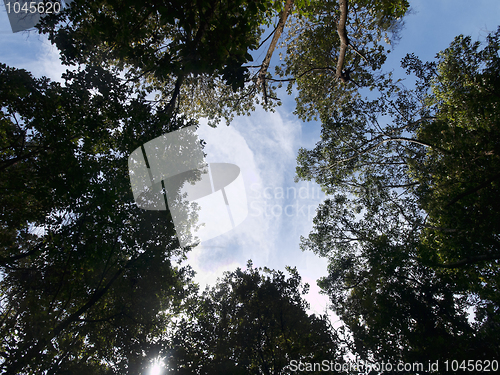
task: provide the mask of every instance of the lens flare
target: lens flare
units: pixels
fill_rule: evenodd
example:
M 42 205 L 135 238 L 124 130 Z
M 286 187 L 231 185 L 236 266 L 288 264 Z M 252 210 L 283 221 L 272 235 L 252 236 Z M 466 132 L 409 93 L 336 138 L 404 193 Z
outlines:
M 162 361 L 158 360 L 155 360 L 150 369 L 149 374 L 150 375 L 163 375 L 164 373 L 164 367 Z

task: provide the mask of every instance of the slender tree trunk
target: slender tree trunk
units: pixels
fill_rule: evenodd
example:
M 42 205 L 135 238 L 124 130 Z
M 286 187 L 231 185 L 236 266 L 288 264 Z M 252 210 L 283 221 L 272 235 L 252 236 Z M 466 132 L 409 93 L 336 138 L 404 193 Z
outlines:
M 257 82 L 257 86 L 263 84 L 266 73 L 270 63 L 270 61 L 278 41 L 284 28 L 285 23 L 293 5 L 293 0 L 286 0 L 286 2 L 272 40 L 262 65 L 258 74 Z
M 343 67 L 346 53 L 349 43 L 347 35 L 346 26 L 348 10 L 348 0 L 339 0 L 339 5 L 341 13 L 339 21 L 337 25 L 337 32 L 340 38 L 341 43 L 340 48 L 339 55 L 337 63 L 336 72 L 336 77 L 344 82 L 345 82 L 349 79 L 343 74 Z

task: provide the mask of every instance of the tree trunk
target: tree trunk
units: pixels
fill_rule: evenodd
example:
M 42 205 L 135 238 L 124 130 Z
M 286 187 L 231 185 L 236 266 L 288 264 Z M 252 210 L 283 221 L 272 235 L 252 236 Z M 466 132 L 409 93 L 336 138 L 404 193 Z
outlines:
M 337 63 L 336 72 L 336 77 L 344 82 L 348 81 L 348 77 L 343 72 L 343 67 L 346 53 L 347 49 L 349 43 L 346 30 L 346 24 L 347 20 L 348 8 L 347 0 L 339 0 L 339 5 L 341 13 L 339 21 L 337 25 L 337 32 L 340 38 L 341 43 L 340 48 L 339 55 Z
M 284 28 L 285 23 L 293 5 L 293 0 L 286 0 L 286 2 L 282 13 L 279 22 L 268 50 L 259 72 L 257 80 L 257 86 L 263 84 L 266 73 L 270 63 L 270 61 L 278 41 Z M 265 86 L 264 89 L 265 92 Z

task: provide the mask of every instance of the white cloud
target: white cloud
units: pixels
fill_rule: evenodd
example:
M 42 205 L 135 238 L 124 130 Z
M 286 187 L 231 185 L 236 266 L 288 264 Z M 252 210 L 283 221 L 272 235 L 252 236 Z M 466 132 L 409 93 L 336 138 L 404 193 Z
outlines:
M 310 293 L 305 297 L 311 304 L 311 312 L 322 314 L 327 303 L 327 297 L 319 295 L 316 278 L 326 275 L 326 262 L 313 254 L 301 252 L 298 245 L 300 235 L 306 235 L 310 232 L 315 209 L 324 198 L 318 186 L 312 183 L 293 183 L 293 176 L 297 149 L 306 142 L 310 147 L 310 136 L 303 137 L 301 125 L 295 118 L 290 119 L 281 111 L 270 113 L 258 109 L 249 117 L 236 118 L 230 126 L 220 125 L 215 129 L 203 124 L 197 132 L 206 142 L 205 150 L 207 162 L 226 162 L 238 165 L 244 178 L 249 208 L 249 215 L 245 221 L 234 230 L 216 238 L 204 242 L 193 250 L 188 256 L 188 262 L 197 273 L 196 280 L 204 288 L 207 284 L 214 285 L 218 277 L 222 276 L 224 271 L 232 271 L 238 267 L 245 268 L 247 262 L 250 258 L 256 267 L 266 266 L 270 268 L 284 270 L 285 266 L 297 266 L 298 271 L 311 286 Z M 297 207 L 303 207 L 303 213 L 297 211 Z
M 19 69 L 24 69 L 31 73 L 38 78 L 45 76 L 52 80 L 61 82 L 61 75 L 67 68 L 60 63 L 58 49 L 51 44 L 45 35 L 41 35 L 33 31 L 27 32 L 11 33 L 5 32 L 0 33 L 0 51 L 2 51 L 0 57 L 3 63 Z M 3 27 L 1 31 L 6 31 Z
M 251 117 L 239 117 L 229 127 L 222 125 L 215 129 L 205 126 L 200 127 L 198 133 L 207 143 L 205 149 L 207 162 L 230 162 L 239 166 L 245 182 L 246 191 L 250 207 L 255 200 L 252 192 L 256 189 L 283 187 L 287 176 L 295 163 L 295 150 L 300 140 L 301 131 L 299 122 L 284 120 L 280 113 L 269 113 L 258 109 Z M 259 215 L 250 215 L 235 231 L 208 242 L 214 246 L 222 246 L 222 243 L 229 243 L 236 247 L 235 251 L 244 259 L 243 264 L 250 258 L 256 262 L 260 261 L 267 263 L 278 241 L 285 216 L 281 215 L 274 217 L 263 217 Z M 273 199 L 265 204 L 273 205 Z
M 37 55 L 37 64 L 32 68 L 32 72 L 37 76 L 46 76 L 50 78 L 54 81 L 62 82 L 61 76 L 68 68 L 67 66 L 63 66 L 60 61 L 60 57 L 59 50 L 54 46 L 50 42 L 44 38 L 45 40 L 42 42 L 41 47 Z

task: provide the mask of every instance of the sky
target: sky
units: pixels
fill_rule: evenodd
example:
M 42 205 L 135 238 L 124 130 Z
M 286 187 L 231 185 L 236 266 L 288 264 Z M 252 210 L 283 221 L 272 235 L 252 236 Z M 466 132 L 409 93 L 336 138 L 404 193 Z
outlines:
M 189 254 L 188 262 L 197 273 L 196 280 L 201 286 L 214 284 L 224 271 L 231 271 L 238 267 L 245 268 L 249 258 L 257 268 L 266 266 L 272 269 L 284 270 L 286 266 L 296 267 L 304 282 L 308 282 L 312 288 L 306 298 L 311 306 L 311 312 L 322 314 L 328 302 L 326 296 L 320 295 L 315 280 L 327 274 L 327 261 L 310 252 L 302 252 L 299 248 L 300 236 L 307 236 L 312 228 L 312 221 L 316 208 L 325 197 L 315 183 L 294 182 L 297 151 L 302 147 L 310 149 L 319 140 L 321 125 L 317 122 L 303 123 L 294 114 L 294 100 L 283 90 L 277 92 L 284 104 L 273 113 L 258 109 L 248 117 L 238 117 L 228 126 L 221 124 L 215 129 L 208 127 L 203 120 L 197 134 L 207 142 L 205 149 L 207 162 L 233 163 L 239 167 L 244 183 L 244 192 L 248 205 L 248 217 L 236 228 L 218 237 L 205 241 Z M 397 77 L 404 77 L 399 61 L 408 53 L 414 53 L 424 61 L 431 61 L 439 51 L 445 49 L 458 34 L 471 35 L 473 41 L 483 40 L 488 33 L 497 29 L 500 12 L 500 0 L 471 1 L 459 0 L 410 0 L 411 12 L 406 18 L 400 41 L 393 48 L 383 69 L 392 70 Z M 57 49 L 50 44 L 45 37 L 32 32 L 11 33 L 5 8 L 0 3 L 0 62 L 11 66 L 28 70 L 36 77 L 46 76 L 57 81 L 61 81 L 61 74 L 67 69 L 60 64 Z

